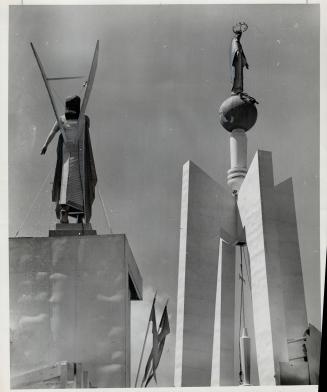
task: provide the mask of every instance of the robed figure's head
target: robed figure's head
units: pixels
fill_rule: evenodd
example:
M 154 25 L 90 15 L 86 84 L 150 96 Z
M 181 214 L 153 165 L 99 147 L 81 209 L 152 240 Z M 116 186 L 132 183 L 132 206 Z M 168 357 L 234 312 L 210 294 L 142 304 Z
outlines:
M 67 120 L 76 120 L 79 118 L 80 110 L 80 101 L 81 101 L 79 96 L 75 95 L 76 96 L 67 97 L 65 103 L 65 116 Z

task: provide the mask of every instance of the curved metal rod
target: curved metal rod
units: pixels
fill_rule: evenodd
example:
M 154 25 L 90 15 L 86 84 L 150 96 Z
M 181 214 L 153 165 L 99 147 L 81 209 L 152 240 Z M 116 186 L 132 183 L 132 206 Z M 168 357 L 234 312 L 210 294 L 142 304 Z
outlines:
M 99 40 L 97 40 L 96 46 L 90 71 L 88 79 L 86 85 L 86 90 L 83 99 L 81 107 L 80 114 L 84 114 L 86 109 L 87 104 L 90 96 L 93 85 L 94 80 L 97 67 L 98 58 L 99 50 Z

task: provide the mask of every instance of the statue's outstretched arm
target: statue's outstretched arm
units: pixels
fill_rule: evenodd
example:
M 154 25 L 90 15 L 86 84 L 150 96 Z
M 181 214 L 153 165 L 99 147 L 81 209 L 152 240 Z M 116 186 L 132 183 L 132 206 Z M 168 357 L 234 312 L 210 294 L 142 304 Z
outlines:
M 47 149 L 48 146 L 60 128 L 59 127 L 58 122 L 55 122 L 55 123 L 49 134 L 43 147 L 42 146 L 41 155 L 44 155 L 46 153 Z

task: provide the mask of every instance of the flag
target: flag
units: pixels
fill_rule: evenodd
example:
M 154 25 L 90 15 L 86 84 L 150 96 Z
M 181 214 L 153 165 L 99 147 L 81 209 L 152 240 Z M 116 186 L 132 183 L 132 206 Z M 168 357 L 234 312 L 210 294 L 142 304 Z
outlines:
M 151 321 L 152 325 L 152 333 L 153 337 L 152 348 L 149 358 L 146 365 L 145 372 L 141 385 L 142 387 L 147 378 L 147 376 L 150 371 L 151 365 L 151 361 L 152 363 L 152 373 L 155 380 L 157 383 L 155 369 L 155 364 L 157 363 L 158 359 L 158 348 L 159 350 L 158 334 L 156 322 L 155 305 L 155 301 L 156 297 L 155 295 L 152 306 L 149 320 Z
M 146 368 L 144 377 L 142 382 L 142 386 L 146 378 L 145 388 L 146 388 L 153 377 L 157 383 L 155 370 L 156 370 L 159 364 L 163 350 L 165 342 L 166 337 L 170 332 L 170 328 L 168 314 L 167 309 L 167 305 L 166 303 L 161 319 L 159 326 L 158 333 L 158 348 L 155 356 L 151 353 L 148 360 Z M 152 370 L 150 373 L 150 365 L 152 359 Z

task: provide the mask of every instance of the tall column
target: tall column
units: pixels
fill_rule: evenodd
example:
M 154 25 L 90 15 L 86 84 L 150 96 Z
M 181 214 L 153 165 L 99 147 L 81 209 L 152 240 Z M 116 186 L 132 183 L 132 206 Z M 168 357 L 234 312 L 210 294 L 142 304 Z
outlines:
M 242 129 L 234 129 L 230 135 L 230 153 L 231 167 L 228 171 L 227 182 L 230 187 L 231 187 L 233 192 L 238 192 L 247 172 L 247 139 L 246 132 Z

